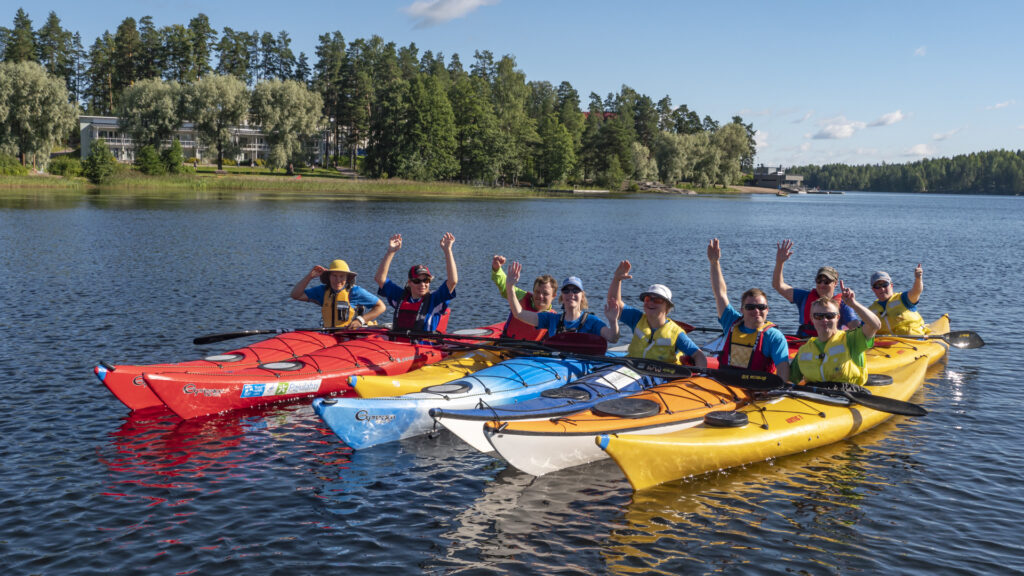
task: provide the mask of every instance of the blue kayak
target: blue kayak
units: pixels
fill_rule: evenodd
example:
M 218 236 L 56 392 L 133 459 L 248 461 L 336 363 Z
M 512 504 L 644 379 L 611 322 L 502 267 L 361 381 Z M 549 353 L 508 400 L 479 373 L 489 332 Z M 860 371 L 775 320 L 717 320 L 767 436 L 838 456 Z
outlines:
M 494 450 L 483 431 L 483 423 L 489 421 L 531 420 L 557 418 L 589 409 L 601 402 L 633 395 L 661 382 L 659 378 L 642 375 L 627 366 L 607 366 L 564 386 L 544 391 L 537 397 L 510 405 L 478 407 L 467 409 L 452 409 L 446 406 L 433 408 L 429 412 L 431 417 L 465 441 L 482 452 L 489 452 Z
M 434 407 L 449 410 L 512 404 L 535 398 L 546 390 L 563 386 L 606 365 L 583 360 L 542 357 L 524 357 L 510 359 L 462 378 L 426 388 L 421 391 L 394 397 L 372 398 L 317 398 L 313 403 L 314 410 L 340 439 L 353 448 L 362 449 L 379 444 L 428 433 L 438 427 L 428 412 Z

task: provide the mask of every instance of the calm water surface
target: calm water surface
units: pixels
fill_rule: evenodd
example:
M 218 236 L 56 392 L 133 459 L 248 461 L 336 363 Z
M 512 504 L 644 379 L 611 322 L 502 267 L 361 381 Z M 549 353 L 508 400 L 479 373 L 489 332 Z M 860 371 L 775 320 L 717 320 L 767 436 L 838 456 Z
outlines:
M 434 201 L 272 201 L 255 196 L 194 200 L 62 199 L 32 197 L 0 203 L 0 327 L 3 331 L 0 473 L 0 563 L 5 574 L 198 574 L 451 573 L 1004 574 L 1024 571 L 1019 519 L 1024 516 L 1023 461 L 1016 408 L 1021 402 L 1020 322 L 1024 213 L 1020 198 L 848 194 L 840 196 Z M 145 363 L 190 359 L 230 348 L 242 340 L 195 348 L 194 336 L 238 329 L 316 326 L 318 309 L 288 299 L 289 288 L 315 264 L 344 257 L 368 289 L 390 233 L 403 232 L 406 245 L 395 258 L 394 272 L 423 261 L 443 277 L 439 239 L 451 230 L 461 278 L 452 323 L 458 329 L 503 319 L 506 309 L 488 280 L 490 257 L 497 252 L 526 263 L 524 275 L 580 276 L 599 310 L 612 272 L 621 258 L 634 262 L 634 278 L 623 287 L 630 303 L 649 283 L 666 283 L 676 295 L 675 316 L 698 326 L 715 326 L 705 247 L 711 236 L 723 241 L 723 266 L 733 301 L 749 286 L 770 287 L 776 240 L 794 238 L 797 251 L 786 268 L 786 281 L 807 289 L 818 266 L 830 263 L 868 301 L 870 272 L 886 268 L 900 289 L 909 289 L 915 264 L 924 264 L 926 286 L 920 309 L 928 320 L 949 311 L 955 329 L 976 329 L 989 343 L 983 350 L 954 351 L 915 399 L 931 411 L 925 419 L 895 419 L 846 443 L 635 493 L 610 461 L 534 479 L 447 436 L 412 439 L 355 453 L 330 433 L 305 402 L 184 422 L 165 411 L 130 414 L 90 373 L 96 362 Z M 796 327 L 796 309 L 771 292 L 771 318 L 789 331 Z

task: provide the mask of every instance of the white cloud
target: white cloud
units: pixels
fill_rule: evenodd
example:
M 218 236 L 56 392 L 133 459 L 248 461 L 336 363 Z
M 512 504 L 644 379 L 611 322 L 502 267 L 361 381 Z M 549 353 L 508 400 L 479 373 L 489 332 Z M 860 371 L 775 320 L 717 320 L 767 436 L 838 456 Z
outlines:
M 926 55 L 927 51 L 927 47 L 925 46 L 919 46 L 914 52 L 914 56 L 920 56 L 922 57 Z
M 985 106 L 987 110 L 994 110 L 999 109 L 1006 108 L 1014 104 L 1015 104 L 1015 100 L 1011 100 L 1006 101 L 1002 102 L 989 106 Z
M 447 22 L 451 20 L 464 17 L 478 8 L 484 6 L 496 4 L 499 0 L 417 0 L 403 10 L 416 21 L 416 28 L 428 27 Z
M 937 152 L 934 146 L 927 144 L 918 144 L 912 147 L 904 154 L 907 156 L 919 157 L 932 156 Z
M 896 123 L 905 118 L 904 114 L 899 109 L 897 111 L 885 114 L 878 119 L 870 123 L 868 126 L 873 127 L 888 126 Z
M 804 116 L 798 119 L 793 121 L 794 124 L 798 124 L 803 122 L 811 118 L 813 114 L 813 109 L 812 111 L 808 111 Z
M 852 137 L 855 132 L 866 127 L 865 122 L 855 121 L 847 121 L 843 116 L 832 119 L 826 120 L 824 125 L 817 133 L 813 135 L 812 139 L 846 139 Z
M 755 145 L 760 149 L 770 147 L 768 140 L 768 134 L 760 130 L 756 130 L 754 136 Z
M 946 140 L 958 133 L 962 129 L 957 128 L 950 131 L 943 133 L 937 133 L 933 134 L 932 141 L 941 141 Z
M 800 151 L 805 152 L 810 150 L 812 145 L 808 142 L 804 142 L 799 147 Z

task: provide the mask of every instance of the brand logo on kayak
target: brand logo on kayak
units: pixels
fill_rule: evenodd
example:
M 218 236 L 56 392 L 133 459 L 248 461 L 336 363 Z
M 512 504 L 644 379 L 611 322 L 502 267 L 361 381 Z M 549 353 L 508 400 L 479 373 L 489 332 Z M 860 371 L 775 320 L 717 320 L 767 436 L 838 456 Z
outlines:
M 356 420 L 363 421 L 369 421 L 378 424 L 386 424 L 395 420 L 395 416 L 391 414 L 370 414 L 365 410 L 361 410 L 355 413 Z
M 803 419 L 803 417 L 799 415 L 795 415 L 791 417 L 786 419 L 786 422 L 791 424 L 801 420 Z
M 201 395 L 207 397 L 219 397 L 227 391 L 226 389 L 220 389 L 198 388 L 194 383 L 188 383 L 183 386 L 183 393 L 191 395 Z

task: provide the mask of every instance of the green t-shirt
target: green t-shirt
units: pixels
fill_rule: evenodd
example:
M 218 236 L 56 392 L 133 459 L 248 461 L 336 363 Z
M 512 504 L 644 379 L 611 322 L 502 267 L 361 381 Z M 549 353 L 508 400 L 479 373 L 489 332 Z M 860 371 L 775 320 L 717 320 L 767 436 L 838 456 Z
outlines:
M 502 298 L 506 299 L 506 274 L 503 268 L 499 268 L 498 270 L 492 270 L 491 280 L 496 285 Z M 516 286 L 514 289 L 517 300 L 521 300 L 528 292 Z

